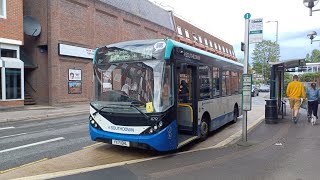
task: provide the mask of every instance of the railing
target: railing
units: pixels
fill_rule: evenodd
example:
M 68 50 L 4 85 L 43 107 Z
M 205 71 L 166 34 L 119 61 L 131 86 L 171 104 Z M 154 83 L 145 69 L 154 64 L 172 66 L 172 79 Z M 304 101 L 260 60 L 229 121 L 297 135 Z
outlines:
M 38 91 L 34 88 L 33 87 L 25 78 L 25 84 L 29 86 L 27 87 L 29 87 L 35 92 L 36 92 Z

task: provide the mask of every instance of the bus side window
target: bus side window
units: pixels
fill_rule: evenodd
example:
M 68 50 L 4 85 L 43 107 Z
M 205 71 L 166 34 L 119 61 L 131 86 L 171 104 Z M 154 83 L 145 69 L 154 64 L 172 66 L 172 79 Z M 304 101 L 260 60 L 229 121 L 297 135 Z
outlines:
M 213 67 L 212 70 L 212 76 L 213 74 L 212 78 L 213 76 L 212 81 L 212 96 L 214 97 L 218 97 L 220 94 L 220 88 L 219 73 L 219 68 Z

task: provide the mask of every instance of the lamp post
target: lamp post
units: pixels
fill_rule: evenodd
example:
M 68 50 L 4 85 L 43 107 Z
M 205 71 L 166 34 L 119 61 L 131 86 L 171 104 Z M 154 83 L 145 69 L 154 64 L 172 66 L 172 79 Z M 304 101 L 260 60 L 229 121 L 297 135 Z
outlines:
M 313 7 L 316 6 L 319 1 L 320 0 L 303 0 L 303 4 L 308 8 L 309 8 L 310 12 L 309 10 L 309 15 L 312 16 L 312 12 L 319 11 L 320 11 L 320 9 L 312 10 Z
M 318 34 L 314 31 L 310 31 L 312 32 L 308 33 L 307 37 L 311 40 L 311 44 L 314 42 L 319 41 L 320 41 L 320 40 L 314 40 L 314 39 L 317 35 Z
M 278 21 L 268 21 L 265 23 L 276 22 L 276 43 L 278 43 Z

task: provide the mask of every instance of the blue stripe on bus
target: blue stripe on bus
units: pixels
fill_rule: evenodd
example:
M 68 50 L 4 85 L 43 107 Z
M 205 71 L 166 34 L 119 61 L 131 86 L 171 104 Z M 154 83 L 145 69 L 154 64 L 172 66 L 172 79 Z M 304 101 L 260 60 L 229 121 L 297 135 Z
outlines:
M 173 121 L 173 122 L 159 132 L 155 134 L 149 135 L 139 135 L 121 134 L 108 132 L 101 130 L 96 129 L 94 128 L 89 124 L 91 138 L 94 142 L 97 138 L 107 139 L 111 139 L 127 141 L 147 144 L 155 149 L 159 151 L 166 151 L 173 150 L 177 148 L 177 125 L 176 121 Z
M 213 131 L 221 127 L 231 121 L 232 121 L 233 116 L 233 112 L 229 112 L 231 113 L 228 113 L 213 119 L 211 121 L 210 131 Z

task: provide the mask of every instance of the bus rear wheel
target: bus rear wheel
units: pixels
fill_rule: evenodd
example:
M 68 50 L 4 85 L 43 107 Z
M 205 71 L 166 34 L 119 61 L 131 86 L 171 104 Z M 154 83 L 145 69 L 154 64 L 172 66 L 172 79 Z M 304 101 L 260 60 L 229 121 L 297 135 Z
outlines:
M 207 139 L 209 132 L 209 125 L 208 121 L 209 122 L 206 118 L 202 118 L 200 126 L 200 141 L 203 141 Z

